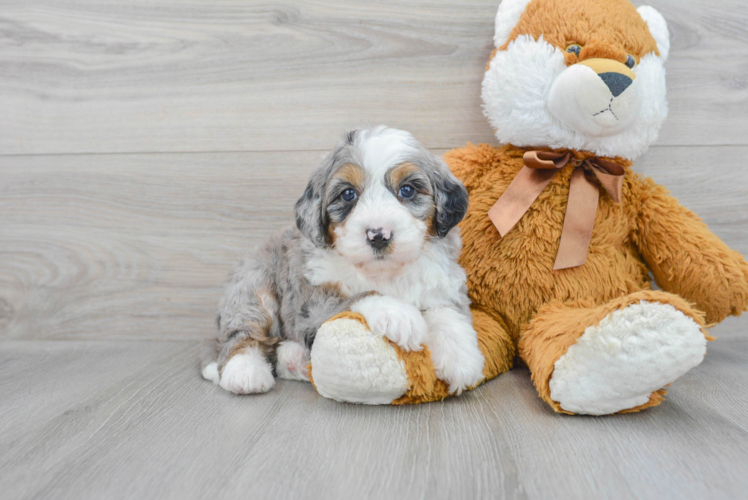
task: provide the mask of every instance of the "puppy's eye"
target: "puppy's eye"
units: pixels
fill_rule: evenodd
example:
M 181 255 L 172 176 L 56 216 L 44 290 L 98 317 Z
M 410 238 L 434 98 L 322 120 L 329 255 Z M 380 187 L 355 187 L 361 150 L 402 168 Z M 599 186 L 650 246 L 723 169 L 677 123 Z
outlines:
M 576 55 L 577 57 L 580 55 L 582 48 L 579 44 L 571 44 L 566 48 L 566 52 Z
M 349 188 L 344 191 L 341 195 L 342 199 L 347 202 L 351 202 L 357 199 L 357 194 L 355 190 Z
M 636 65 L 636 59 L 631 55 L 627 55 L 626 66 L 631 69 L 633 69 Z
M 400 187 L 399 194 L 400 197 L 407 199 L 411 198 L 415 195 L 416 191 L 414 187 L 410 185 L 402 185 L 404 186 Z

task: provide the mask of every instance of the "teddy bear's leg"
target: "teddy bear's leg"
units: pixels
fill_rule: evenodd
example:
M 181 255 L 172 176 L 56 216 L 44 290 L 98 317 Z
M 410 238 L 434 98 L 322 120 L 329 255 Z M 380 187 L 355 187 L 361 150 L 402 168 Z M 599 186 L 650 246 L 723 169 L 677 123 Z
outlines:
M 321 325 L 317 332 L 311 352 L 310 380 L 322 396 L 342 402 L 369 404 L 389 404 L 406 393 L 410 385 L 405 365 L 394 345 L 385 338 L 370 331 L 363 315 L 347 311 L 332 318 Z
M 486 380 L 490 380 L 512 368 L 516 354 L 516 340 L 512 338 L 506 325 L 499 319 L 487 313 L 479 306 L 473 306 L 471 310 L 473 318 L 473 326 L 478 335 L 479 347 L 485 357 L 485 363 L 483 373 Z
M 426 346 L 420 351 L 405 351 L 385 338 L 370 331 L 362 315 L 351 312 L 346 312 L 328 320 L 318 330 L 311 353 L 310 378 L 320 394 L 336 401 L 370 404 L 412 404 L 444 399 L 450 395 L 447 384 L 437 378 L 430 351 Z M 485 357 L 484 374 L 486 380 L 495 377 L 511 368 L 515 354 L 514 342 L 502 324 L 487 314 L 473 309 L 473 324 L 478 336 L 479 348 Z
M 556 303 L 545 305 L 521 334 L 519 348 L 521 356 L 531 370 L 532 378 L 541 398 L 547 402 L 558 412 L 597 415 L 636 411 L 659 404 L 665 392 L 664 388 L 702 361 L 706 351 L 706 342 L 711 339 L 703 329 L 703 314 L 696 311 L 681 297 L 659 291 L 640 291 L 599 306 L 577 307 Z

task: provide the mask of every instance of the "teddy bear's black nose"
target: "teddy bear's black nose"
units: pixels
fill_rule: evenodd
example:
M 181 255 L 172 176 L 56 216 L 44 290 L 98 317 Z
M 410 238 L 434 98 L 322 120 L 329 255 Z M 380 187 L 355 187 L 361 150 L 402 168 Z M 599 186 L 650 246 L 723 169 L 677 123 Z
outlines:
M 623 93 L 633 82 L 633 80 L 627 76 L 623 74 L 615 72 L 606 72 L 597 75 L 603 80 L 610 90 L 614 97 L 617 97 Z

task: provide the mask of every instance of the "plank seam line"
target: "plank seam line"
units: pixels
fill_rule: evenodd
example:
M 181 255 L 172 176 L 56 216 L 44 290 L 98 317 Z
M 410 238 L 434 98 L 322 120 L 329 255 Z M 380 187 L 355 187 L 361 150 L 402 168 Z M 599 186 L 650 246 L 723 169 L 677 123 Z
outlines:
M 193 154 L 197 155 L 206 154 L 249 154 L 272 153 L 293 153 L 316 152 L 324 153 L 330 151 L 330 149 L 298 149 L 276 150 L 228 150 L 196 151 L 143 151 L 121 152 L 102 152 L 28 153 L 0 153 L 0 158 L 33 157 L 41 157 L 48 156 L 53 157 L 76 156 L 122 156 L 129 155 L 133 156 L 142 155 L 184 155 Z M 699 144 L 677 145 L 655 145 L 650 147 L 650 149 L 664 148 L 707 148 L 724 147 L 735 148 L 748 146 L 748 144 Z M 464 143 L 459 145 L 450 147 L 426 147 L 431 150 L 449 150 L 466 145 Z M 484 142 L 476 141 L 467 141 L 476 144 L 481 144 Z

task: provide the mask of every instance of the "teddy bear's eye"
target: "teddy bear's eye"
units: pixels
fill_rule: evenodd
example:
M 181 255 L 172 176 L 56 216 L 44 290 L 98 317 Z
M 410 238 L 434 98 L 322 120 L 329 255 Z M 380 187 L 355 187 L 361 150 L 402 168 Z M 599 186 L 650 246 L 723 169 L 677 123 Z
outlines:
M 579 44 L 570 44 L 565 50 L 569 53 L 574 54 L 578 57 L 580 55 L 582 48 Z
M 636 65 L 636 59 L 631 55 L 627 55 L 626 66 L 631 69 L 633 69 Z

